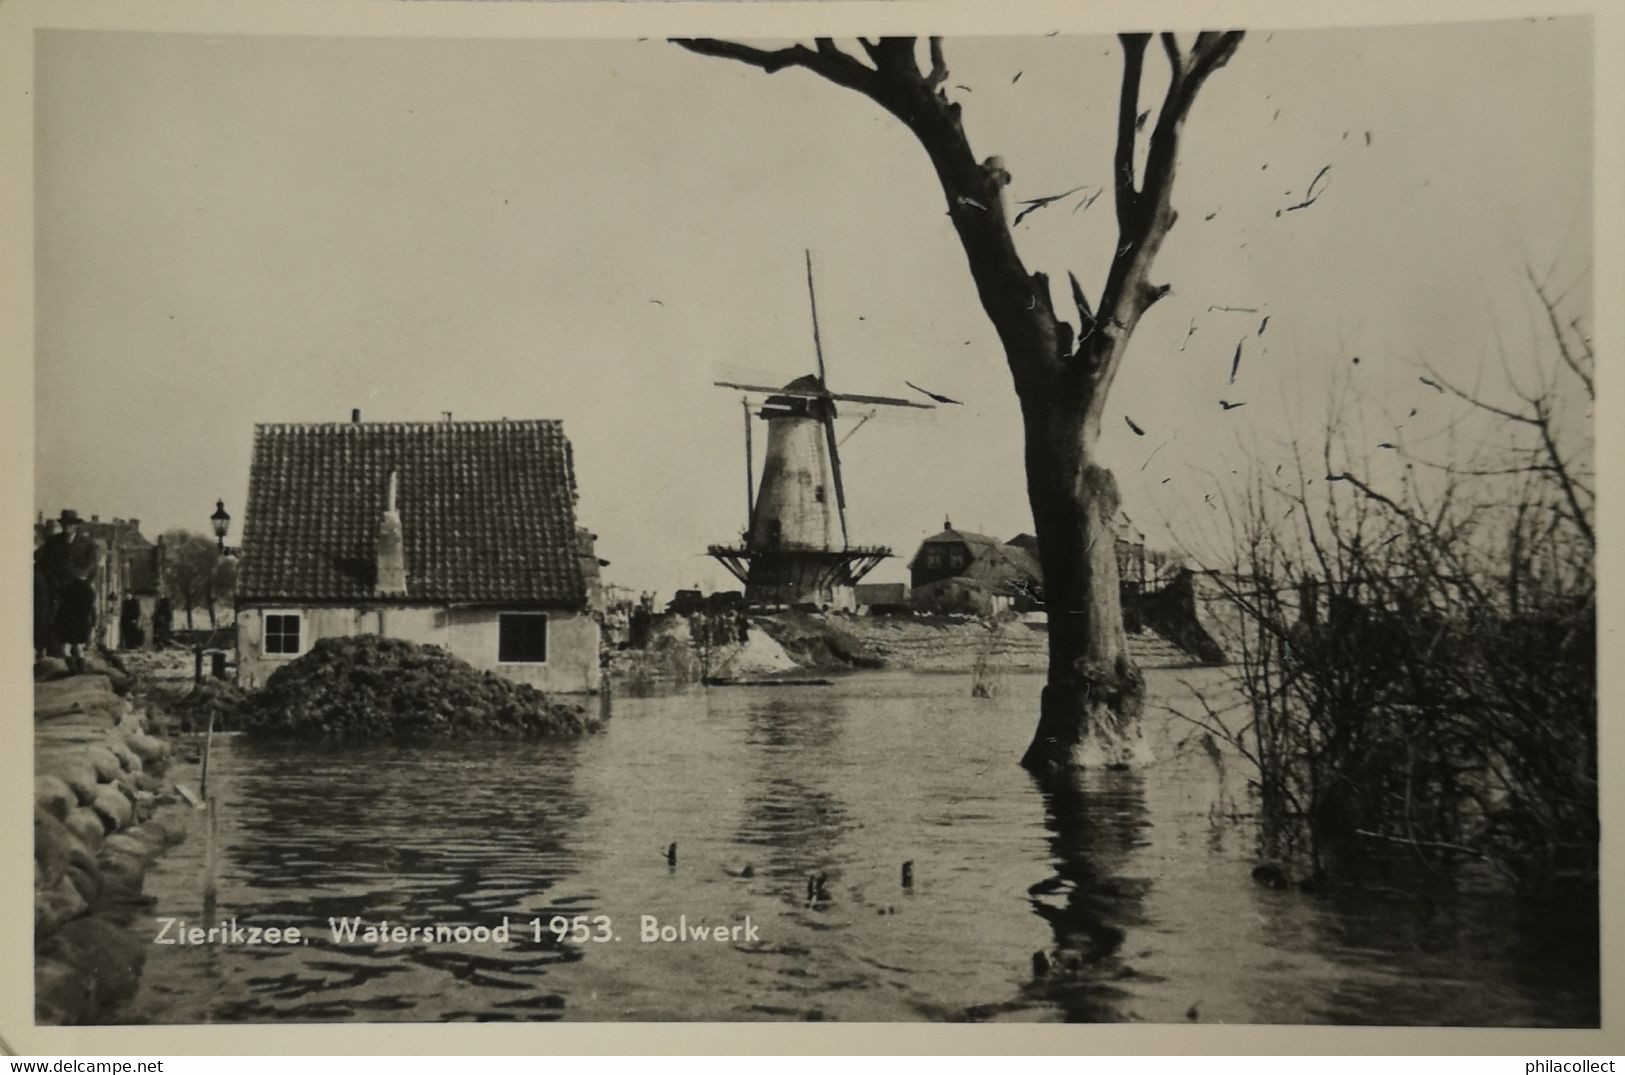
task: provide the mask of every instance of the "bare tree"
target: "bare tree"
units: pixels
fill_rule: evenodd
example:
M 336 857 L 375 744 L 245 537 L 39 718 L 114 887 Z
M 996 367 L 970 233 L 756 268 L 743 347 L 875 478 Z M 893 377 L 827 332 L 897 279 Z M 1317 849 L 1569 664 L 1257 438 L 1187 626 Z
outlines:
M 235 587 L 236 561 L 221 555 L 214 539 L 182 530 L 175 530 L 163 534 L 163 541 L 169 553 L 162 584 L 166 593 L 183 604 L 188 631 L 193 628 L 193 609 L 201 606 L 207 609 L 211 628 L 217 627 L 216 602 L 231 597 Z
M 1231 538 L 1212 577 L 1241 614 L 1236 668 L 1241 705 L 1209 707 L 1196 724 L 1234 746 L 1257 770 L 1262 853 L 1323 879 L 1358 873 L 1361 862 L 1395 852 L 1433 869 L 1462 860 L 1487 863 L 1524 890 L 1547 891 L 1595 884 L 1598 850 L 1595 523 L 1592 433 L 1594 351 L 1579 318 L 1564 320 L 1557 299 L 1531 277 L 1550 335 L 1506 366 L 1503 387 L 1464 387 L 1431 367 L 1421 375 L 1450 408 L 1445 430 L 1468 429 L 1479 437 L 1464 451 L 1409 445 L 1401 423 L 1387 430 L 1378 452 L 1395 460 L 1387 469 L 1367 458 L 1355 399 L 1335 403 L 1315 452 L 1298 450 L 1273 469 L 1262 459 L 1240 489 L 1216 491 Z
M 1024 417 L 1026 483 L 1040 550 L 1049 620 L 1049 669 L 1037 731 L 1022 764 L 1042 772 L 1089 763 L 1124 764 L 1134 755 L 1145 685 L 1127 650 L 1122 621 L 1113 522 L 1119 499 L 1114 477 L 1098 461 L 1098 445 L 1108 393 L 1139 320 L 1170 288 L 1150 281 L 1152 263 L 1176 216 L 1170 199 L 1182 128 L 1205 80 L 1231 57 L 1244 35 L 1234 32 L 1202 32 L 1186 45 L 1169 32 L 1159 36 L 1170 70 L 1169 81 L 1146 143 L 1143 166 L 1136 168 L 1140 134 L 1148 115 L 1140 110 L 1140 84 L 1150 33 L 1120 34 L 1124 60 L 1117 118 L 1113 184 L 1118 234 L 1096 305 L 1092 307 L 1076 274 L 1069 274 L 1077 328 L 1056 312 L 1047 275 L 1028 270 L 1017 251 L 1002 193 L 1011 179 L 999 157 L 977 159 L 960 121 L 961 106 L 948 95 L 948 68 L 940 38 L 929 38 L 924 71 L 917 38 L 858 39 L 868 62 L 826 37 L 773 50 L 713 39 L 679 39 L 676 43 L 699 54 L 741 61 L 770 73 L 801 67 L 871 99 L 906 126 L 927 152 L 940 183 L 982 305 L 1002 343 Z

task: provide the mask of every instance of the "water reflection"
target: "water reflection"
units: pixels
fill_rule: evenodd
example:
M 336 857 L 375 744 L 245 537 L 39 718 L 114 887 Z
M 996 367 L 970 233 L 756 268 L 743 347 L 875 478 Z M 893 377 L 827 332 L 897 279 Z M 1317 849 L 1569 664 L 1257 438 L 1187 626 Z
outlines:
M 837 771 L 846 712 L 840 705 L 809 711 L 805 705 L 793 705 L 778 696 L 750 706 L 745 743 L 752 772 L 734 838 L 741 846 L 755 848 L 762 858 L 752 871 L 780 879 L 824 875 L 828 884 L 840 858 L 837 853 L 849 823 L 846 806 L 832 793 L 831 776 Z M 807 902 L 805 891 L 786 890 L 785 901 L 793 905 Z
M 1059 1006 L 1069 1022 L 1119 1021 L 1124 1018 L 1121 1002 L 1127 996 L 1119 983 L 1135 973 L 1122 956 L 1126 929 L 1143 924 L 1142 904 L 1150 882 L 1126 875 L 1132 855 L 1147 844 L 1145 833 L 1150 824 L 1142 776 L 1126 771 L 1068 772 L 1043 778 L 1040 783 L 1054 874 L 1027 889 L 1032 909 L 1053 931 L 1052 950 L 1035 958 L 1035 991 Z
M 997 699 L 973 699 L 966 676 L 876 673 L 842 678 L 829 688 L 689 690 L 645 699 L 621 694 L 608 732 L 574 742 L 403 747 L 269 747 L 228 739 L 215 750 L 224 855 L 218 913 L 262 926 L 297 925 L 318 935 L 308 947 L 153 947 L 140 994 L 119 1021 L 558 1019 L 1114 1020 L 1264 1022 L 1442 1022 L 1583 1025 L 1597 1014 L 1596 918 L 1567 912 L 1521 918 L 1511 906 L 1467 892 L 1429 907 L 1407 891 L 1319 898 L 1262 888 L 1250 881 L 1251 837 L 1223 816 L 1246 779 L 1239 763 L 1180 753 L 1183 726 L 1147 727 L 1158 762 L 1142 772 L 1086 772 L 1038 785 L 1015 763 L 1030 737 L 1039 681 L 1012 676 Z M 512 920 L 520 930 L 508 945 L 328 943 L 327 919 L 355 916 L 404 924 Z M 147 876 L 157 915 L 199 918 L 203 843 L 197 830 Z M 642 916 L 709 927 L 752 921 L 760 937 L 705 944 L 640 942 Z M 560 944 L 544 926 L 551 915 L 608 915 L 619 938 L 612 943 Z M 1195 697 L 1178 679 L 1153 677 L 1151 690 L 1176 701 Z M 806 878 L 825 875 L 825 899 L 807 900 Z M 901 884 L 903 861 L 914 863 L 913 886 Z

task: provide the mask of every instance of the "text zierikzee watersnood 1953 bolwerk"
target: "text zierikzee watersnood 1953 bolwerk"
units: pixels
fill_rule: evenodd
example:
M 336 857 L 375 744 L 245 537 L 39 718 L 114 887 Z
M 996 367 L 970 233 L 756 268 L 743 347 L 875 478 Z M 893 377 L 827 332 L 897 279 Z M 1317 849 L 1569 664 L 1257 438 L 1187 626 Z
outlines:
M 499 924 L 406 923 L 351 917 L 328 918 L 325 928 L 314 930 L 289 925 L 263 926 L 241 923 L 235 916 L 206 926 L 171 917 L 156 917 L 153 944 L 193 946 L 271 947 L 322 944 L 335 946 L 405 944 L 509 944 L 616 943 L 631 939 L 643 944 L 704 943 L 735 944 L 760 941 L 760 929 L 748 914 L 736 922 L 718 924 L 680 914 L 674 922 L 650 914 L 638 915 L 636 932 L 623 934 L 609 915 L 532 917 L 520 920 L 504 915 Z

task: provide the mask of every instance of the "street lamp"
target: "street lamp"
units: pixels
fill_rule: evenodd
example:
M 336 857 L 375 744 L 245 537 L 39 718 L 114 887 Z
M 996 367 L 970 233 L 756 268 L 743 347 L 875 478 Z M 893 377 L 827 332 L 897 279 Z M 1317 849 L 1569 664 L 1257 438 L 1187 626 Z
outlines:
M 209 517 L 217 540 L 218 551 L 223 555 L 225 551 L 224 541 L 230 527 L 231 515 L 224 509 L 223 500 L 217 500 L 217 507 L 215 512 Z

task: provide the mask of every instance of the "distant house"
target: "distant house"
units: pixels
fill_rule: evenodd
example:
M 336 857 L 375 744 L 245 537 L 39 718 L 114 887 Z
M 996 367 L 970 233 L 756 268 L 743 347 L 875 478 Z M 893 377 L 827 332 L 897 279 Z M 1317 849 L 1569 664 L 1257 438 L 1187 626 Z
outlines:
M 1115 542 L 1120 588 L 1124 593 L 1139 593 L 1147 588 L 1146 537 L 1125 513 L 1119 512 L 1116 521 L 1117 538 Z
M 911 603 L 925 610 L 988 615 L 1012 609 L 1023 610 L 1033 607 L 1043 576 L 1035 557 L 1022 547 L 979 534 L 955 529 L 947 520 L 942 531 L 924 540 L 910 563 Z
M 957 530 L 947 520 L 942 531 L 924 540 L 909 566 L 911 575 L 911 604 L 924 609 L 988 615 L 1008 610 L 1027 611 L 1042 605 L 1043 576 L 1037 538 L 1024 532 L 1003 543 L 989 536 Z M 1120 513 L 1116 521 L 1117 532 L 1116 549 L 1121 592 L 1139 593 L 1146 585 L 1145 537 L 1125 514 Z
M 574 514 L 577 494 L 569 443 L 558 420 L 361 424 L 358 414 L 351 423 L 257 425 L 237 589 L 238 679 L 246 686 L 260 685 L 278 667 L 306 652 L 321 638 L 368 633 L 438 645 L 474 665 L 552 692 L 588 692 L 599 685 L 599 627 L 591 609 L 597 561 Z

